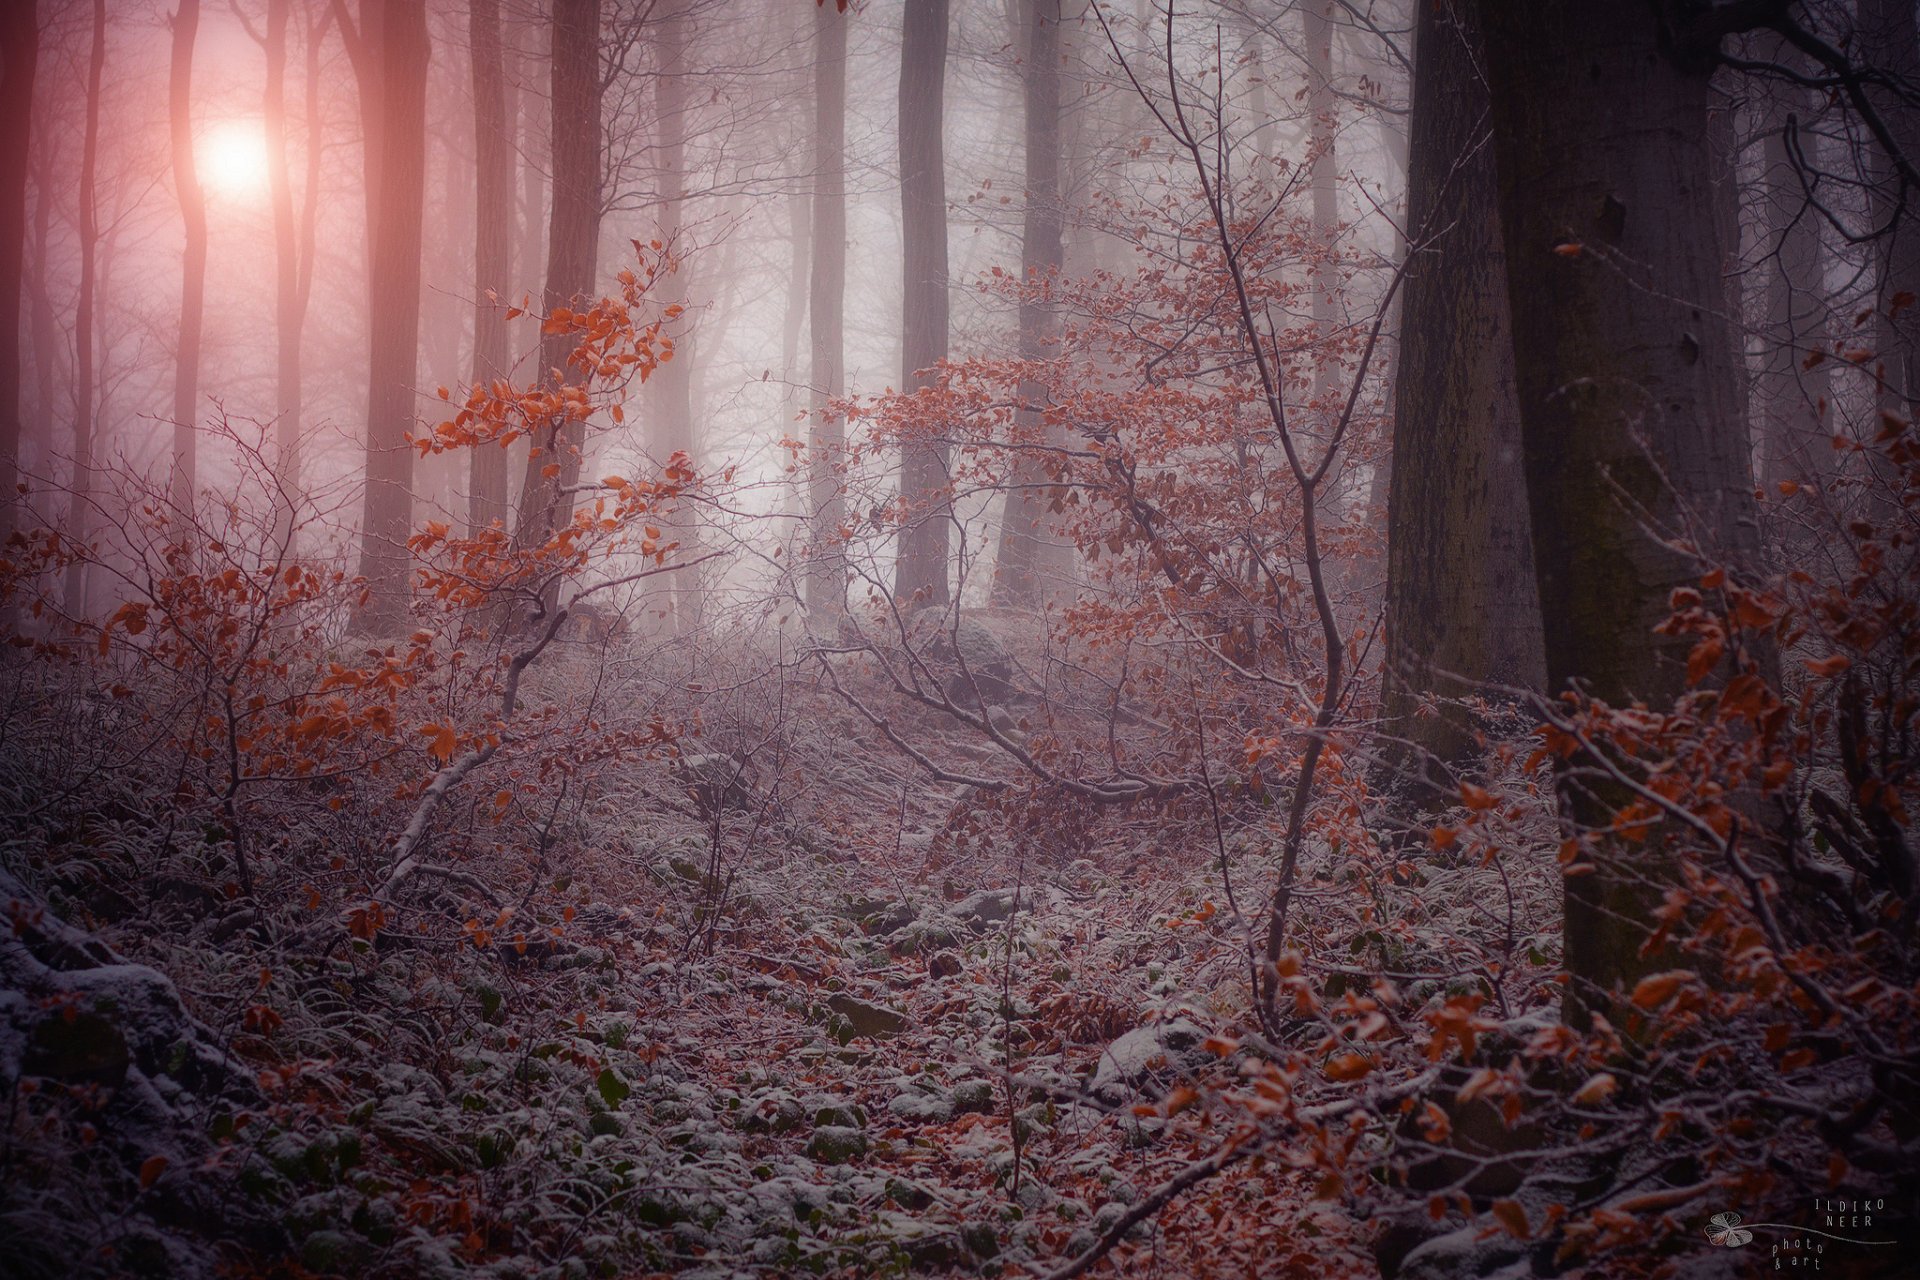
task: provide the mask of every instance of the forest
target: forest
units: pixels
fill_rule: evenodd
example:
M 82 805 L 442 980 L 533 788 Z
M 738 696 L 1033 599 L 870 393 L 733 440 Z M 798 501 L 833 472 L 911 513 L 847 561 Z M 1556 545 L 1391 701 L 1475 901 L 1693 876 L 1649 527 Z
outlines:
M 1914 0 L 0 0 L 0 1277 L 489 1280 L 684 1277 L 1733 1277 L 1787 1271 L 1912 1276 L 1920 1220 L 1920 9 Z

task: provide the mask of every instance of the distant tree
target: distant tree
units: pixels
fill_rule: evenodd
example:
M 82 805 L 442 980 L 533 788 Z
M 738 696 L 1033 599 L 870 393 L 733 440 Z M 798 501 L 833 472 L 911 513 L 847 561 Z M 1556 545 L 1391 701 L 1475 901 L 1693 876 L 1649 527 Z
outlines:
M 95 427 L 94 353 L 96 252 L 100 237 L 96 194 L 102 86 L 106 56 L 106 0 L 93 0 L 79 199 L 80 278 L 74 325 L 75 361 L 73 467 L 66 533 L 71 540 L 84 541 L 87 532 Z M 86 613 L 86 565 L 84 557 L 75 557 L 65 572 L 63 603 L 68 615 L 78 618 Z
M 1019 305 L 1019 357 L 1036 362 L 1044 357 L 1058 328 L 1055 310 L 1043 291 L 1064 263 L 1064 210 L 1061 191 L 1062 135 L 1061 86 L 1061 0 L 1029 0 L 1023 69 L 1025 108 L 1025 213 L 1022 237 L 1022 275 L 1026 288 Z M 1029 445 L 1007 494 L 993 588 L 995 603 L 1030 608 L 1039 602 L 1054 541 L 1045 536 L 1048 466 L 1039 446 L 1045 435 L 1041 402 L 1047 389 L 1035 378 L 1022 383 L 1015 418 L 1015 435 Z
M 692 248 L 687 231 L 689 72 L 687 57 L 690 29 L 690 9 L 680 0 L 662 0 L 654 43 L 657 58 L 654 79 L 659 195 L 659 236 L 669 247 L 674 265 L 671 276 L 663 282 L 667 304 L 685 307 L 691 298 Z M 688 314 L 674 342 L 673 357 L 653 375 L 654 439 L 656 453 L 663 462 L 677 454 L 694 455 L 692 399 L 697 337 Z M 683 634 L 699 629 L 702 605 L 697 569 L 686 569 L 671 576 L 674 627 Z M 676 522 L 676 531 L 682 543 L 690 543 L 695 533 L 688 524 Z
M 1486 681 L 1536 691 L 1544 682 L 1539 611 L 1534 580 L 1504 255 L 1500 237 L 1498 183 L 1482 68 L 1485 50 L 1472 0 L 1438 0 L 1418 5 L 1409 158 L 1407 224 L 1419 241 L 1406 271 L 1393 423 L 1391 495 L 1387 507 L 1387 660 L 1382 697 L 1388 755 L 1424 795 L 1444 802 L 1455 798 L 1447 770 L 1473 753 L 1475 724 L 1455 703 L 1427 716 L 1421 706 L 1428 697 L 1459 698 Z
M 192 115 L 192 70 L 200 12 L 199 0 L 181 0 L 173 19 L 169 87 L 169 113 L 173 180 L 185 230 L 179 331 L 177 336 L 173 402 L 174 437 L 171 494 L 175 507 L 184 508 L 192 502 L 196 477 L 198 391 L 203 331 L 207 250 L 207 221 L 205 195 L 199 181 L 195 162 Z
M 594 285 L 602 204 L 602 80 L 599 51 L 600 0 L 554 0 L 551 23 L 551 112 L 552 191 L 544 304 L 547 311 L 570 307 L 590 293 Z M 541 427 L 530 450 L 514 537 L 519 547 L 538 545 L 566 522 L 573 508 L 570 487 L 579 479 L 584 443 L 584 422 L 563 412 Z M 572 332 L 548 332 L 541 343 L 540 368 L 544 377 L 562 377 L 576 340 Z
M 1914 5 L 1903 0 L 1860 0 L 1855 21 L 1854 50 L 1880 74 L 1861 86 L 1862 98 L 1874 107 L 1886 132 L 1868 148 L 1869 207 L 1877 239 L 1878 301 L 1874 338 L 1884 383 L 1883 404 L 1909 418 L 1920 401 L 1920 220 L 1914 217 L 1920 196 L 1920 104 L 1914 101 L 1914 86 L 1920 85 L 1920 25 Z
M 811 235 L 809 297 L 811 413 L 808 432 L 811 551 L 805 601 L 816 613 L 837 611 L 844 606 L 845 575 L 832 548 L 845 509 L 834 468 L 844 449 L 844 427 L 828 406 L 845 392 L 844 343 L 847 199 L 846 172 L 847 17 L 828 4 L 817 5 L 814 26 L 813 121 L 813 191 L 809 221 Z
M 923 385 L 919 373 L 948 355 L 949 319 L 947 220 L 943 141 L 945 80 L 949 19 L 949 0 L 916 0 L 904 9 L 898 120 L 904 256 L 904 288 L 902 334 L 902 389 Z M 949 488 L 949 449 L 939 442 L 911 440 L 903 450 L 901 481 L 902 527 L 896 564 L 895 593 L 900 600 L 944 604 L 950 599 L 950 508 L 944 496 Z
M 1691 542 L 1724 563 L 1751 564 L 1758 543 L 1747 428 L 1738 411 L 1739 362 L 1723 308 L 1721 233 L 1709 182 L 1709 112 L 1717 105 L 1709 84 L 1718 36 L 1689 31 L 1677 6 L 1658 6 L 1671 23 L 1644 7 L 1551 0 L 1527 7 L 1482 0 L 1524 456 L 1549 693 L 1578 684 L 1611 706 L 1667 706 L 1689 686 L 1690 637 L 1658 637 L 1674 589 L 1697 584 L 1700 561 L 1682 546 Z M 1576 865 L 1565 882 L 1566 963 L 1573 979 L 1568 1008 L 1577 1021 L 1648 970 L 1640 949 L 1672 870 L 1644 848 L 1633 865 Z M 1577 824 L 1603 828 L 1623 800 L 1572 767 L 1563 773 L 1562 812 Z
M 413 425 L 420 315 L 421 259 L 425 169 L 425 93 L 430 54 L 424 0 L 366 0 L 357 38 L 343 21 L 343 34 L 360 42 L 356 64 L 360 80 L 363 124 L 367 126 L 368 183 L 373 193 L 370 223 L 370 350 L 364 497 L 359 569 L 367 584 L 368 602 L 355 625 L 366 634 L 384 634 L 402 625 L 408 597 L 410 565 L 406 542 L 410 529 L 413 449 L 406 436 Z
M 275 499 L 286 538 L 296 534 L 290 523 L 302 486 L 301 435 L 305 401 L 303 371 L 303 337 L 313 281 L 316 247 L 323 131 L 320 109 L 320 51 L 331 12 L 308 16 L 305 26 L 305 167 L 300 206 L 297 215 L 290 172 L 291 130 L 288 118 L 286 88 L 292 0 L 269 0 L 263 44 L 267 59 L 263 109 L 267 146 L 269 190 L 275 239 L 276 395 Z
M 510 287 L 512 266 L 515 121 L 510 117 L 503 59 L 499 0 L 470 0 L 469 29 L 474 115 L 475 171 L 475 300 L 472 380 L 476 383 L 504 376 L 510 364 L 507 323 L 502 303 L 490 294 Z M 470 536 L 508 515 L 508 451 L 499 447 L 481 447 L 470 453 L 468 524 Z
M 10 531 L 19 453 L 22 439 L 21 384 L 23 334 L 21 324 L 32 107 L 38 47 L 37 0 L 18 0 L 0 13 L 0 539 Z

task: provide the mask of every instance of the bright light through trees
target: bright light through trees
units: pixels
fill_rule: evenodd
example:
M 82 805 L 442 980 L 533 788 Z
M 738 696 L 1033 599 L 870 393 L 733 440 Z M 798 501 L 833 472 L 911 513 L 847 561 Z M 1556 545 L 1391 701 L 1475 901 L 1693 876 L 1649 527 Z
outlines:
M 204 188 L 210 196 L 223 201 L 265 202 L 269 187 L 269 161 L 264 127 L 259 120 L 251 118 L 224 122 L 212 126 L 199 139 L 196 148 L 197 165 Z

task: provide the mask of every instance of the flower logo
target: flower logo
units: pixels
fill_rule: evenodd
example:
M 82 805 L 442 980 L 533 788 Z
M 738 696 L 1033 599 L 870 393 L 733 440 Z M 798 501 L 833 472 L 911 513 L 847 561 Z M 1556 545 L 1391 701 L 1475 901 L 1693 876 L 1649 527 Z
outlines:
M 1740 1226 L 1741 1214 L 1730 1211 L 1723 1211 L 1712 1215 L 1707 1228 L 1707 1235 L 1711 1245 L 1737 1249 L 1751 1242 L 1753 1238 L 1752 1232 Z

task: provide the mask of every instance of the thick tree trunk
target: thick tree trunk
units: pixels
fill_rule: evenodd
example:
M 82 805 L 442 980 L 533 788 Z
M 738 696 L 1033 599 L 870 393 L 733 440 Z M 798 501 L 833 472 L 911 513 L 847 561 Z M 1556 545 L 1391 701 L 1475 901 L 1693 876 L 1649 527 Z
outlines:
M 685 236 L 688 23 L 686 7 L 677 0 L 666 0 L 671 7 L 662 15 L 656 44 L 658 57 L 655 91 L 658 138 L 658 178 L 661 193 L 660 236 L 676 259 L 673 271 L 663 282 L 667 304 L 688 308 L 693 257 Z M 683 311 L 672 357 L 653 374 L 656 453 L 663 464 L 677 454 L 694 457 L 692 396 L 696 348 L 695 317 L 690 307 Z M 698 568 L 675 572 L 671 577 L 674 630 L 683 636 L 698 631 L 703 613 Z M 682 555 L 694 554 L 699 530 L 689 519 L 677 518 L 673 522 L 674 538 L 682 545 Z
M 276 382 L 276 414 L 274 459 L 276 535 L 291 552 L 298 534 L 292 523 L 302 484 L 300 451 L 304 401 L 302 350 L 304 326 L 311 286 L 320 157 L 318 94 L 320 23 L 310 21 L 306 35 L 306 160 L 302 210 L 296 215 L 290 172 L 290 134 L 286 101 L 286 77 L 292 0 L 269 0 L 266 34 L 267 70 L 263 104 L 268 150 L 269 187 L 275 238 Z
M 1329 0 L 1307 0 L 1300 8 L 1307 73 L 1307 104 L 1309 112 L 1310 187 L 1315 242 L 1326 252 L 1332 251 L 1338 223 L 1337 163 L 1333 117 L 1337 105 L 1333 85 L 1333 26 L 1328 14 Z M 1324 261 L 1317 266 L 1312 278 L 1311 313 L 1316 336 L 1325 341 L 1337 320 L 1333 296 L 1339 286 L 1339 273 Z M 1335 393 L 1340 381 L 1329 363 L 1322 361 L 1315 366 L 1313 393 L 1316 400 L 1325 400 Z
M 1665 705 L 1686 688 L 1686 639 L 1655 637 L 1673 588 L 1698 583 L 1699 564 L 1659 536 L 1694 536 L 1706 555 L 1749 564 L 1758 542 L 1746 428 L 1736 412 L 1740 361 L 1723 316 L 1722 255 L 1711 187 L 1709 59 L 1675 60 L 1654 13 L 1641 6 L 1550 0 L 1526 7 L 1483 0 L 1525 462 L 1550 694 L 1578 683 L 1607 703 Z M 1570 1016 L 1575 1020 L 1661 961 L 1637 954 L 1671 873 L 1655 853 L 1636 846 L 1631 865 L 1613 848 L 1604 863 L 1580 861 L 1566 881 L 1565 924 Z M 1562 793 L 1563 816 L 1590 829 L 1607 823 L 1620 798 L 1569 780 Z
M 551 27 L 551 144 L 553 181 L 544 305 L 548 311 L 587 299 L 594 289 L 602 199 L 601 145 L 600 0 L 554 0 Z M 584 424 L 568 420 L 544 425 L 529 453 L 515 533 L 515 544 L 525 547 L 542 542 L 571 518 L 573 499 L 567 489 L 578 481 L 584 445 Z M 539 356 L 543 377 L 563 372 L 576 341 L 570 333 L 545 335 Z
M 83 542 L 87 538 L 94 437 L 94 363 L 93 342 L 97 247 L 100 239 L 96 195 L 101 99 L 106 50 L 106 0 L 94 0 L 79 194 L 80 278 L 74 325 L 75 362 L 73 472 L 65 534 L 73 542 Z M 64 610 L 73 618 L 86 615 L 86 563 L 77 557 L 66 568 L 63 595 Z
M 1388 660 L 1382 697 L 1387 756 L 1411 787 L 1416 806 L 1456 799 L 1449 772 L 1473 755 L 1475 723 L 1462 706 L 1444 704 L 1440 715 L 1419 714 L 1425 697 L 1460 698 L 1489 683 L 1539 691 L 1545 680 L 1539 608 L 1535 590 L 1505 265 L 1500 235 L 1498 178 L 1490 136 L 1483 45 L 1471 0 L 1439 0 L 1418 6 L 1408 176 L 1408 228 L 1423 240 L 1405 278 L 1392 448 L 1394 460 L 1388 514 L 1387 614 Z
M 789 271 L 786 303 L 782 325 L 782 346 L 781 367 L 784 399 L 790 404 L 796 394 L 802 333 L 805 326 L 810 281 L 811 201 L 808 194 L 796 188 L 785 195 L 789 236 Z M 794 5 L 783 9 L 788 45 L 800 49 L 807 37 L 799 24 L 805 11 Z M 789 152 L 796 160 L 806 154 L 807 125 L 811 122 L 795 113 Z M 796 99 L 811 93 L 811 78 L 803 67 L 798 70 L 791 90 Z
M 424 0 L 377 0 L 379 21 L 364 21 L 362 31 L 381 106 L 378 115 L 365 117 L 376 127 L 377 218 L 370 226 L 370 350 L 365 483 L 360 568 L 370 596 L 356 624 L 364 634 L 383 635 L 403 626 L 410 584 L 406 540 L 410 531 L 413 450 L 405 437 L 414 423 L 420 312 L 422 229 L 425 171 L 425 95 L 429 53 Z
M 1870 148 L 1869 203 L 1873 226 L 1883 232 L 1878 248 L 1879 284 L 1875 344 L 1883 380 L 1881 406 L 1910 420 L 1920 402 L 1920 215 L 1920 191 L 1903 179 L 1898 161 L 1904 161 L 1909 173 L 1920 169 L 1920 109 L 1900 95 L 1870 86 L 1865 89 L 1885 123 L 1899 154 L 1897 158 L 1878 145 Z M 1861 60 L 1905 86 L 1920 84 L 1920 32 L 1913 0 L 1859 0 L 1854 46 Z
M 1836 458 L 1830 442 L 1831 376 L 1827 361 L 1805 368 L 1805 356 L 1827 340 L 1828 300 L 1825 287 L 1819 213 L 1808 202 L 1787 135 L 1819 106 L 1811 95 L 1783 82 L 1771 87 L 1777 98 L 1768 105 L 1763 125 L 1763 166 L 1759 195 L 1766 238 L 1764 244 L 1765 348 L 1754 388 L 1760 404 L 1761 439 L 1759 443 L 1765 478 L 1772 486 L 1788 480 L 1821 482 L 1832 474 Z M 1803 150 L 1813 145 L 1813 138 L 1801 133 L 1796 140 Z
M 52 161 L 54 148 L 43 140 L 34 162 L 33 250 L 25 281 L 29 299 L 28 316 L 34 356 L 35 407 L 32 419 L 24 425 L 17 458 L 24 463 L 27 443 L 33 443 L 42 466 L 53 451 L 56 421 L 61 417 L 58 387 L 70 384 L 70 355 L 58 327 L 48 280 L 48 272 L 55 175 Z
M 37 0 L 17 0 L 0 13 L 0 541 L 11 531 L 22 435 L 21 391 L 23 334 L 21 328 L 27 192 L 31 132 L 30 125 L 38 47 Z
M 819 617 L 836 614 L 844 608 L 845 574 L 841 564 L 838 531 L 845 515 L 838 471 L 844 452 L 844 426 L 826 407 L 844 392 L 844 310 L 846 243 L 846 110 L 847 17 L 828 4 L 816 9 L 814 89 L 814 193 L 812 197 L 809 308 L 811 414 L 808 427 L 810 539 L 805 603 Z
M 1037 293 L 1064 264 L 1064 211 L 1061 196 L 1061 0 L 1029 0 L 1025 71 L 1025 213 L 1023 229 L 1022 277 L 1028 290 L 1019 306 L 1019 357 L 1026 361 L 1042 360 L 1058 330 L 1053 306 Z M 1006 495 L 993 591 L 995 604 L 1025 608 L 1036 607 L 1056 558 L 1055 541 L 1047 536 L 1049 466 L 1047 457 L 1031 447 L 1047 439 L 1041 406 L 1049 391 L 1040 381 L 1027 379 L 1019 386 L 1014 431 L 1019 441 L 1011 474 L 1013 486 Z
M 207 238 L 205 197 L 196 172 L 192 128 L 192 68 L 200 9 L 199 0 L 181 0 L 173 21 L 169 98 L 173 179 L 185 229 L 182 289 L 173 399 L 174 442 L 171 496 L 175 507 L 185 511 L 191 506 L 196 478 L 198 391 L 203 325 Z
M 919 373 L 947 356 L 949 337 L 948 253 L 943 141 L 945 72 L 949 21 L 949 0 L 915 0 L 905 10 L 899 95 L 899 151 L 902 191 L 904 266 L 902 389 L 924 385 Z M 950 597 L 949 447 L 929 441 L 910 443 L 903 450 L 901 488 L 902 526 L 896 566 L 895 593 L 901 603 L 945 604 Z
M 470 0 L 469 28 L 475 133 L 475 302 L 472 382 L 483 383 L 505 376 L 510 365 L 507 322 L 501 297 L 510 289 L 514 177 L 514 128 L 509 116 L 502 56 L 499 0 Z M 507 520 L 508 452 L 492 444 L 470 450 L 468 525 L 470 534 Z

